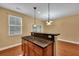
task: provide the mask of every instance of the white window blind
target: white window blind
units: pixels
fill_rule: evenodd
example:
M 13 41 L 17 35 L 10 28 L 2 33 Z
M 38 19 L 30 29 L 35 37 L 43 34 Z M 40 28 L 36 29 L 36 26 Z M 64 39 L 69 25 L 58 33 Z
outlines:
M 17 35 L 21 35 L 22 33 L 22 18 L 21 17 L 9 15 L 8 24 L 9 22 L 8 26 L 9 24 L 9 35 L 12 36 Z

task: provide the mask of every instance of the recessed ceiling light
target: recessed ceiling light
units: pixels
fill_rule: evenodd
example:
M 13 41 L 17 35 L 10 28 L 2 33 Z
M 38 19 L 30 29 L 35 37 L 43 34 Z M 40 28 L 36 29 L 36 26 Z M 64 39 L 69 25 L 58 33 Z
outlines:
M 36 12 L 39 14 L 40 14 L 40 11 Z

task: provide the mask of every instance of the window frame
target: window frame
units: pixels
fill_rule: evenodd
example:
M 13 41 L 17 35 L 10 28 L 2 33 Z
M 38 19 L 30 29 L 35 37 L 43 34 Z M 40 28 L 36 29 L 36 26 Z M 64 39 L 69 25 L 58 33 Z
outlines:
M 8 15 L 8 35 L 11 36 L 22 35 L 22 17 L 12 15 Z M 10 22 L 11 18 L 10 20 L 11 17 L 18 17 L 20 19 L 21 25 L 11 25 Z M 20 31 L 21 29 L 20 33 L 11 34 L 10 27 L 12 26 L 16 27 L 17 26 L 21 28 Z

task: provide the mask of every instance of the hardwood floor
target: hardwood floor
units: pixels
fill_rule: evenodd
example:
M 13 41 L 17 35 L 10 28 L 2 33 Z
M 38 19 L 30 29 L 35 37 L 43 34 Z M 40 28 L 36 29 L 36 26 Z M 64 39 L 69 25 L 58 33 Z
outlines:
M 66 42 L 60 41 L 57 42 L 56 55 L 59 56 L 79 56 L 79 45 Z M 21 45 L 13 48 L 11 48 L 6 50 L 0 51 L 0 56 L 18 56 L 22 55 Z
M 57 44 L 57 51 L 56 55 L 61 56 L 79 56 L 79 45 L 77 44 L 70 43 L 62 41 L 58 41 Z
M 21 45 L 8 49 L 1 51 L 0 52 L 0 56 L 18 56 L 22 55 Z

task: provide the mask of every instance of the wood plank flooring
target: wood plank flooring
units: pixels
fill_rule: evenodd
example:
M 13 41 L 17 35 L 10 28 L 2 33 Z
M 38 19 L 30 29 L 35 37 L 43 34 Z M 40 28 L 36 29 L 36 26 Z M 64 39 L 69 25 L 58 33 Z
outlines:
M 57 50 L 56 55 L 61 56 L 79 56 L 79 45 L 77 44 L 75 44 L 67 42 L 62 41 L 58 41 L 57 44 L 57 49 L 56 47 Z
M 18 56 L 22 55 L 21 45 L 8 49 L 1 51 L 0 52 L 0 56 Z
M 59 56 L 79 56 L 79 45 L 66 42 L 60 41 L 57 42 L 56 55 Z M 18 56 L 22 55 L 21 45 L 18 46 L 13 48 L 11 48 L 6 50 L 0 51 L 0 56 Z

